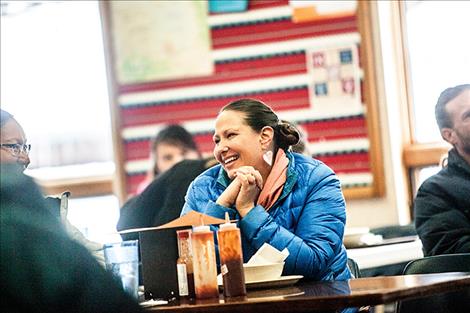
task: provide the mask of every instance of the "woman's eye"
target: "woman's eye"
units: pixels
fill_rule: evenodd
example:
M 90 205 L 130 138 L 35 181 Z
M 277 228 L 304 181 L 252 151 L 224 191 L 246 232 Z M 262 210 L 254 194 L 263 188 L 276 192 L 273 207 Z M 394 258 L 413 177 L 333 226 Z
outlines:
M 233 133 L 231 133 L 227 135 L 227 138 L 231 138 L 235 136 L 235 134 Z

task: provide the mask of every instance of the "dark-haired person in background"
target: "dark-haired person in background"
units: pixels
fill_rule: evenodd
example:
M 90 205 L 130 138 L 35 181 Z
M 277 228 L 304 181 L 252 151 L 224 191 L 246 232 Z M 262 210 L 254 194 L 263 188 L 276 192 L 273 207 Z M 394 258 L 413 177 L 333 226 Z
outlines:
M 290 151 L 291 147 L 299 141 L 300 134 L 291 124 L 280 120 L 270 107 L 260 101 L 252 99 L 240 99 L 225 106 L 219 113 L 215 123 L 214 147 L 214 155 L 219 164 L 209 169 L 197 177 L 189 187 L 182 216 L 192 210 L 223 219 L 226 211 L 232 219 L 238 219 L 242 235 L 243 256 L 245 262 L 266 242 L 281 251 L 286 248 L 290 251 L 284 269 L 283 275 L 299 274 L 314 280 L 344 280 L 352 278 L 347 265 L 347 254 L 342 242 L 346 217 L 344 200 L 339 181 L 331 169 L 318 160 Z
M 435 108 L 436 119 L 443 139 L 450 143 L 453 147 L 449 152 L 447 164 L 440 172 L 426 180 L 419 189 L 414 204 L 416 230 L 422 242 L 425 256 L 458 253 L 470 253 L 470 84 L 465 84 L 444 90 L 441 94 Z
M 165 172 L 176 164 L 186 159 L 200 159 L 201 157 L 196 144 L 191 134 L 183 127 L 179 125 L 173 124 L 172 125 L 168 125 L 159 131 L 151 143 L 150 157 L 152 162 L 152 167 L 148 172 L 145 180 L 140 183 L 137 189 L 137 194 L 141 193 L 157 176 Z

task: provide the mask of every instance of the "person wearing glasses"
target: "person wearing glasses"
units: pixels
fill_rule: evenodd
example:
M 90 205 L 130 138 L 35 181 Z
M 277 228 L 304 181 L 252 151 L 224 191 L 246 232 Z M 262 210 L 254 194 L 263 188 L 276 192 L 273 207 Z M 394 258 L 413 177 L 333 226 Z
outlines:
M 0 163 L 17 163 L 25 170 L 30 163 L 29 154 L 32 145 L 27 144 L 25 132 L 21 126 L 11 114 L 1 109 L 0 108 L 1 113 L 0 118 Z
M 30 163 L 29 153 L 31 148 L 31 145 L 27 143 L 25 132 L 21 126 L 11 114 L 4 110 L 1 109 L 0 130 L 0 142 L 1 146 L 0 153 L 0 164 L 14 164 L 19 165 L 18 168 L 24 171 Z M 66 217 L 61 217 L 60 210 L 60 199 L 54 196 L 52 197 L 45 197 L 44 201 L 47 203 L 50 213 L 62 221 L 62 223 L 70 237 L 84 246 L 94 255 L 97 261 L 104 265 L 103 245 L 99 243 L 88 240 L 77 228 L 68 221 Z

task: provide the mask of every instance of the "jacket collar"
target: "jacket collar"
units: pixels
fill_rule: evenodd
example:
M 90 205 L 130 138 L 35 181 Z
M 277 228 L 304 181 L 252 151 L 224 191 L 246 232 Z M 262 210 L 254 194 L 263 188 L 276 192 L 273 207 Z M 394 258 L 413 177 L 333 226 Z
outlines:
M 448 158 L 448 166 L 456 169 L 460 171 L 463 171 L 470 175 L 470 165 L 459 155 L 457 151 L 454 148 L 449 151 Z
M 223 189 L 227 188 L 231 181 L 227 174 L 222 165 L 220 165 L 219 171 L 217 179 L 217 184 L 224 188 Z
M 278 202 L 285 198 L 292 190 L 297 180 L 298 176 L 297 172 L 295 170 L 295 161 L 294 156 L 292 152 L 286 152 L 286 156 L 288 157 L 289 161 L 289 163 L 287 171 L 287 178 L 281 195 L 277 201 Z
M 287 196 L 291 191 L 297 180 L 297 174 L 295 170 L 295 160 L 293 155 L 290 151 L 285 153 L 289 160 L 289 163 L 287 171 L 287 179 L 280 197 L 276 202 L 278 202 Z M 217 184 L 221 186 L 224 189 L 228 187 L 231 181 L 226 172 L 221 165 L 220 167 L 217 179 Z

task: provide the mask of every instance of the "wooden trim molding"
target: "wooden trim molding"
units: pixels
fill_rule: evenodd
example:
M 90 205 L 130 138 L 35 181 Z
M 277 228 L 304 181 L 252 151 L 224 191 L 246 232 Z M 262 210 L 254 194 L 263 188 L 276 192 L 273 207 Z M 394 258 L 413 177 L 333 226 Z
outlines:
M 52 180 L 42 180 L 36 179 L 36 183 L 38 183 L 42 189 L 45 195 L 58 195 L 65 191 L 71 192 L 71 197 L 75 198 L 82 197 L 87 197 L 114 194 L 113 185 L 114 176 L 109 176 L 83 178 Z
M 357 10 L 359 31 L 361 35 L 361 61 L 364 71 L 364 96 L 367 113 L 367 126 L 370 143 L 369 154 L 372 172 L 374 178 L 373 185 L 365 192 L 362 188 L 358 188 L 356 192 L 349 191 L 344 193 L 346 197 L 362 198 L 375 196 L 376 197 L 384 196 L 385 192 L 385 183 L 383 162 L 382 149 L 380 142 L 381 135 L 379 119 L 378 102 L 378 86 L 376 82 L 378 79 L 376 71 L 377 64 L 374 42 L 379 42 L 378 34 L 373 29 L 378 29 L 377 20 L 377 8 L 375 3 L 367 1 L 359 1 Z M 372 193 L 369 191 L 372 188 Z
M 118 109 L 117 100 L 117 84 L 114 71 L 114 63 L 115 57 L 112 46 L 111 22 L 111 16 L 109 6 L 110 4 L 106 1 L 100 1 L 99 4 L 103 33 L 102 31 L 103 40 L 103 44 L 105 52 L 105 58 L 107 74 L 109 101 L 111 117 L 114 157 L 114 161 L 116 165 L 116 178 L 114 186 L 114 192 L 118 198 L 121 204 L 124 202 L 126 193 L 124 161 L 124 149 L 122 141 L 119 134 L 116 130 L 121 129 L 121 121 Z
M 376 196 L 375 188 L 371 186 L 370 186 L 365 187 L 344 188 L 343 189 L 343 194 L 346 200 L 361 199 L 370 198 Z
M 442 158 L 446 156 L 451 147 L 448 143 L 443 142 L 439 143 L 411 144 L 405 147 L 403 153 L 403 159 L 404 163 L 407 168 L 412 168 L 434 166 L 440 165 Z

